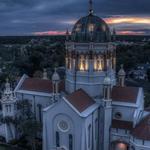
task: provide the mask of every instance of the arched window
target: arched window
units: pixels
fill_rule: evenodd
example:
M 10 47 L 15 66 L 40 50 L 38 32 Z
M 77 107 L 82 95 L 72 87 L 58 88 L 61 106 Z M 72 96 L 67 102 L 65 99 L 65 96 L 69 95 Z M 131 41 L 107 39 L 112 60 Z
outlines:
M 100 56 L 95 56 L 94 59 L 94 70 L 97 71 L 102 71 L 104 67 L 104 61 L 102 57 Z
M 59 133 L 60 132 L 56 131 L 56 147 L 60 147 L 60 138 Z
M 73 138 L 72 134 L 69 134 L 69 150 L 73 150 Z
M 89 32 L 93 32 L 94 30 L 94 24 L 89 24 L 88 28 Z
M 99 139 L 98 138 L 98 119 L 95 119 L 95 140 Z
M 92 147 L 91 146 L 91 137 L 92 139 L 91 134 L 91 125 L 89 125 L 88 128 L 88 148 Z
M 36 106 L 38 107 L 39 117 L 39 121 L 42 122 L 42 106 L 43 105 L 39 104 Z
M 115 118 L 117 119 L 121 119 L 122 118 L 122 114 L 120 112 L 116 112 L 118 113 L 115 113 Z
M 115 149 L 116 150 L 128 150 L 128 148 L 127 144 L 121 143 L 117 143 Z
M 87 56 L 81 55 L 79 61 L 79 70 L 82 71 L 87 71 L 88 69 L 88 57 Z
M 131 150 L 135 150 L 134 146 L 131 146 Z

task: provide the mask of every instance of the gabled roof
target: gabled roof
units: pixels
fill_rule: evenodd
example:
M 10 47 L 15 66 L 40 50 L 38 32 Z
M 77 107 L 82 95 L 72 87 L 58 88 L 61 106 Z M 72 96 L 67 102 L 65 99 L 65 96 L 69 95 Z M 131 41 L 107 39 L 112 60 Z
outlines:
M 142 120 L 138 123 L 140 124 L 137 124 L 135 128 L 133 129 L 132 134 L 134 137 L 145 140 L 150 140 L 150 115 L 147 116 Z
M 21 85 L 19 89 L 20 90 L 34 91 L 38 92 L 51 93 L 52 93 L 53 88 L 52 85 L 52 81 L 48 80 L 46 80 L 38 78 L 26 78 Z M 60 82 L 59 88 L 59 92 L 60 91 L 64 90 L 64 82 L 62 82 L 64 81 Z
M 84 90 L 80 89 L 78 90 L 67 96 L 66 95 L 66 100 L 77 109 L 80 113 L 87 109 L 89 107 L 93 105 L 94 103 L 95 105 L 95 102 Z
M 125 129 L 131 131 L 133 128 L 133 123 L 129 121 L 119 120 L 113 119 L 112 122 L 112 128 L 121 129 Z
M 139 91 L 139 87 L 128 87 L 114 86 L 112 90 L 112 99 L 113 101 L 124 102 L 132 103 L 136 103 Z

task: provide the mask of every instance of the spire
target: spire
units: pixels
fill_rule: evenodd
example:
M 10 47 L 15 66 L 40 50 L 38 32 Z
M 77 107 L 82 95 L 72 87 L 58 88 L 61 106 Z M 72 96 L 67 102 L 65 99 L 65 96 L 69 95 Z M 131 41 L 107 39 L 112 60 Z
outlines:
M 69 31 L 67 27 L 66 34 L 66 41 L 70 40 L 69 39 Z
M 121 68 L 118 73 L 119 82 L 119 86 L 124 87 L 125 83 L 125 79 L 126 73 L 124 70 L 124 67 L 122 63 Z
M 9 84 L 9 79 L 7 77 L 5 85 L 5 89 L 6 93 L 10 93 L 11 91 L 10 82 Z
M 52 76 L 53 90 L 53 100 L 54 102 L 58 100 L 59 98 L 59 84 L 60 78 L 58 72 L 57 74 L 57 69 L 55 68 L 54 74 Z
M 103 92 L 103 98 L 106 100 L 110 100 L 111 98 L 111 79 L 106 72 L 106 75 L 104 79 L 103 86 L 103 90 L 104 94 Z
M 89 0 L 89 14 L 93 14 L 93 1 L 91 0 Z
M 116 41 L 116 31 L 114 27 L 112 32 L 113 36 L 113 41 Z

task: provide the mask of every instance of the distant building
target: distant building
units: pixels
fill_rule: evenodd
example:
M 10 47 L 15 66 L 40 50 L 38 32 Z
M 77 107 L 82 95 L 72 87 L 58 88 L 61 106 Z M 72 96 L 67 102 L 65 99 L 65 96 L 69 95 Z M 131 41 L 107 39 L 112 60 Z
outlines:
M 150 70 L 150 64 L 148 63 L 144 64 L 140 64 L 136 66 L 136 68 L 129 71 L 128 74 L 130 76 L 133 78 L 141 80 L 147 80 L 147 72 L 149 68 Z

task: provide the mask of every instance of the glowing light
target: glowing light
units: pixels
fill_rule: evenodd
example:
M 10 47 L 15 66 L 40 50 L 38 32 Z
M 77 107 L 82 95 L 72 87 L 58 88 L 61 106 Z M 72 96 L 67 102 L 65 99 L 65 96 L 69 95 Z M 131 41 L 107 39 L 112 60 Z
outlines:
M 127 150 L 127 145 L 123 143 L 118 143 L 116 146 L 116 150 Z
M 67 33 L 64 31 L 45 31 L 43 32 L 36 32 L 32 34 L 42 36 L 47 35 L 65 35 Z
M 78 33 L 81 29 L 81 24 L 78 24 L 76 30 Z
M 117 31 L 117 34 L 120 35 L 144 35 L 146 33 L 142 31 Z
M 104 20 L 109 24 L 119 24 L 123 23 L 136 24 L 150 24 L 150 18 L 135 17 L 124 17 L 120 18 L 116 17 L 117 18 L 114 17 L 112 18 L 105 18 Z
M 95 56 L 94 61 L 94 70 L 98 71 L 102 71 L 103 69 L 103 59 L 99 58 L 101 57 L 96 58 Z
M 79 70 L 82 71 L 87 71 L 88 69 L 88 58 L 86 57 L 85 59 L 83 55 L 82 57 L 81 55 L 79 65 Z
M 88 27 L 89 32 L 93 32 L 94 30 L 94 24 L 90 24 Z

